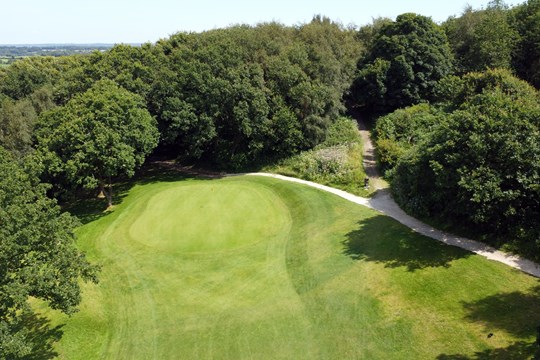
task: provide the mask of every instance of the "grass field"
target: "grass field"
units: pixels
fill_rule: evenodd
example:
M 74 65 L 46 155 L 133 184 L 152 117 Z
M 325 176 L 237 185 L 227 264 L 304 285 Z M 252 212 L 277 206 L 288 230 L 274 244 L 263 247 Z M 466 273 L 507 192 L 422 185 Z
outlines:
M 56 355 L 63 359 L 461 359 L 524 358 L 533 353 L 535 328 L 540 322 L 540 291 L 538 280 L 502 265 L 417 235 L 396 222 L 373 211 L 311 188 L 268 178 L 242 176 L 215 180 L 182 179 L 148 182 L 133 187 L 113 212 L 85 224 L 78 230 L 79 244 L 102 269 L 99 285 L 85 285 L 81 311 L 69 318 L 35 303 L 35 307 L 52 320 L 45 328 L 62 339 L 42 357 Z

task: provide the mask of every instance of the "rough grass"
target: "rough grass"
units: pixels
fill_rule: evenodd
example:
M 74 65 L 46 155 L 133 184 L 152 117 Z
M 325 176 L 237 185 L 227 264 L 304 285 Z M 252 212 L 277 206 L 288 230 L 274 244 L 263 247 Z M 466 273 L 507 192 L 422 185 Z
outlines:
M 394 221 L 373 211 L 312 188 L 268 178 L 242 176 L 215 180 L 183 179 L 145 183 L 134 187 L 113 212 L 88 223 L 78 230 L 80 246 L 103 267 L 99 285 L 84 285 L 84 297 L 80 312 L 69 318 L 35 304 L 64 335 L 55 349 L 61 359 L 411 359 L 525 358 L 532 353 L 535 328 L 540 322 L 540 289 L 538 280 L 502 265 L 418 235 Z

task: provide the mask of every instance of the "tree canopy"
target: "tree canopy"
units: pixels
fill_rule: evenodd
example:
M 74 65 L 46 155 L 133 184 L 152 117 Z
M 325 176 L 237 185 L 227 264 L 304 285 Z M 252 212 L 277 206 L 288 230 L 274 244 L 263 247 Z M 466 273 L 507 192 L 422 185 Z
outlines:
M 513 63 L 517 73 L 520 77 L 529 82 L 540 90 L 540 0 L 528 0 L 527 2 L 516 7 L 514 11 L 514 25 L 519 35 L 518 38 Z
M 347 30 L 325 18 L 315 17 L 311 23 L 295 28 L 288 28 L 276 23 L 262 24 L 255 27 L 239 26 L 196 34 L 179 33 L 157 43 L 156 48 L 163 62 L 150 95 L 149 107 L 158 119 L 164 147 L 183 158 L 202 159 L 224 168 L 237 168 L 274 158 L 283 157 L 314 146 L 324 140 L 328 126 L 344 109 L 342 102 L 343 94 L 349 89 L 360 47 L 353 31 Z
M 500 1 L 491 1 L 486 9 L 478 10 L 468 7 L 460 17 L 450 17 L 443 25 L 455 55 L 457 72 L 464 73 L 475 71 L 481 71 L 491 68 L 499 68 L 510 69 L 515 45 L 518 35 L 515 28 L 510 22 L 510 14 L 506 5 Z
M 425 103 L 397 110 L 385 116 L 378 118 L 373 131 L 376 148 L 376 154 L 379 166 L 390 176 L 392 170 L 402 155 L 412 147 L 423 140 L 424 138 L 434 127 L 439 125 L 441 121 L 444 121 L 444 116 L 438 109 Z
M 7 151 L 0 147 L 0 240 L 0 358 L 19 358 L 29 353 L 33 345 L 21 322 L 25 313 L 32 312 L 27 302 L 29 296 L 46 301 L 53 309 L 57 309 L 69 314 L 74 312 L 81 299 L 79 284 L 80 279 L 95 281 L 96 268 L 90 265 L 81 252 L 75 247 L 73 230 L 78 224 L 77 220 L 67 213 L 62 213 L 56 203 L 46 196 L 46 187 L 24 171 Z
M 387 23 L 381 27 L 376 36 L 364 59 L 359 62 L 357 76 L 353 84 L 351 97 L 353 105 L 358 107 L 365 113 L 369 115 L 384 114 L 399 108 L 404 107 L 424 101 L 431 101 L 434 97 L 434 91 L 439 80 L 452 72 L 452 54 L 445 33 L 429 18 L 415 14 L 409 13 L 398 16 L 395 22 Z
M 460 78 L 461 88 L 470 90 L 453 97 L 453 107 L 446 106 L 446 118 L 431 130 L 427 129 L 424 139 L 404 153 L 397 162 L 392 179 L 393 191 L 398 202 L 411 212 L 419 215 L 443 218 L 450 223 L 465 225 L 481 234 L 489 234 L 491 238 L 519 244 L 533 254 L 539 245 L 540 213 L 540 97 L 537 91 L 523 81 L 516 79 L 507 72 L 498 70 L 480 74 L 472 73 Z
M 139 96 L 119 87 L 112 80 L 100 80 L 86 92 L 73 98 L 66 105 L 44 113 L 39 122 L 37 131 L 38 147 L 43 157 L 47 173 L 54 177 L 62 178 L 70 184 L 90 189 L 99 188 L 106 195 L 109 205 L 112 205 L 112 186 L 111 179 L 120 176 L 130 177 L 134 175 L 134 171 L 144 163 L 146 157 L 157 145 L 159 135 L 155 121 L 144 107 L 144 103 Z

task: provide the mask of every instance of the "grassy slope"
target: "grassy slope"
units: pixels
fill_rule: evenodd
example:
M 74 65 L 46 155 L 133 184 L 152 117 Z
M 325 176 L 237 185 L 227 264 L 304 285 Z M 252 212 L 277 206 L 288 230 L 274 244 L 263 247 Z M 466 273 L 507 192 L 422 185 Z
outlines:
M 82 310 L 70 319 L 52 312 L 53 325 L 64 323 L 64 337 L 56 348 L 62 359 L 154 359 L 201 358 L 238 359 L 244 358 L 323 359 L 367 358 L 404 359 L 445 358 L 443 354 L 493 355 L 492 348 L 503 357 L 530 350 L 523 341 L 532 342 L 535 327 L 540 321 L 540 297 L 537 280 L 504 266 L 419 236 L 392 220 L 367 209 L 314 189 L 267 178 L 237 177 L 218 180 L 187 180 L 175 182 L 159 182 L 136 186 L 113 213 L 83 226 L 79 231 L 80 245 L 103 266 L 100 285 L 85 285 Z

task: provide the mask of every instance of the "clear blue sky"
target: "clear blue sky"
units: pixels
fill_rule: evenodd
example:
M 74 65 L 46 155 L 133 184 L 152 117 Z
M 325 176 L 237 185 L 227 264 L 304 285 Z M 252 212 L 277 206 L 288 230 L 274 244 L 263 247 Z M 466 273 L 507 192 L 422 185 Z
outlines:
M 467 4 L 479 9 L 486 5 L 489 0 L 455 0 L 451 1 L 429 0 L 255 0 L 0 0 L 2 18 L 0 22 L 0 44 L 86 43 L 128 43 L 153 42 L 179 31 L 193 31 L 197 32 L 237 24 L 255 24 L 261 22 L 274 20 L 288 25 L 292 25 L 309 22 L 314 15 L 319 14 L 327 16 L 346 25 L 353 24 L 358 26 L 370 23 L 372 18 L 383 16 L 394 18 L 403 12 L 413 12 L 432 17 L 434 21 L 441 22 L 451 15 L 459 15 Z M 524 0 L 511 1 L 507 4 L 516 4 Z

